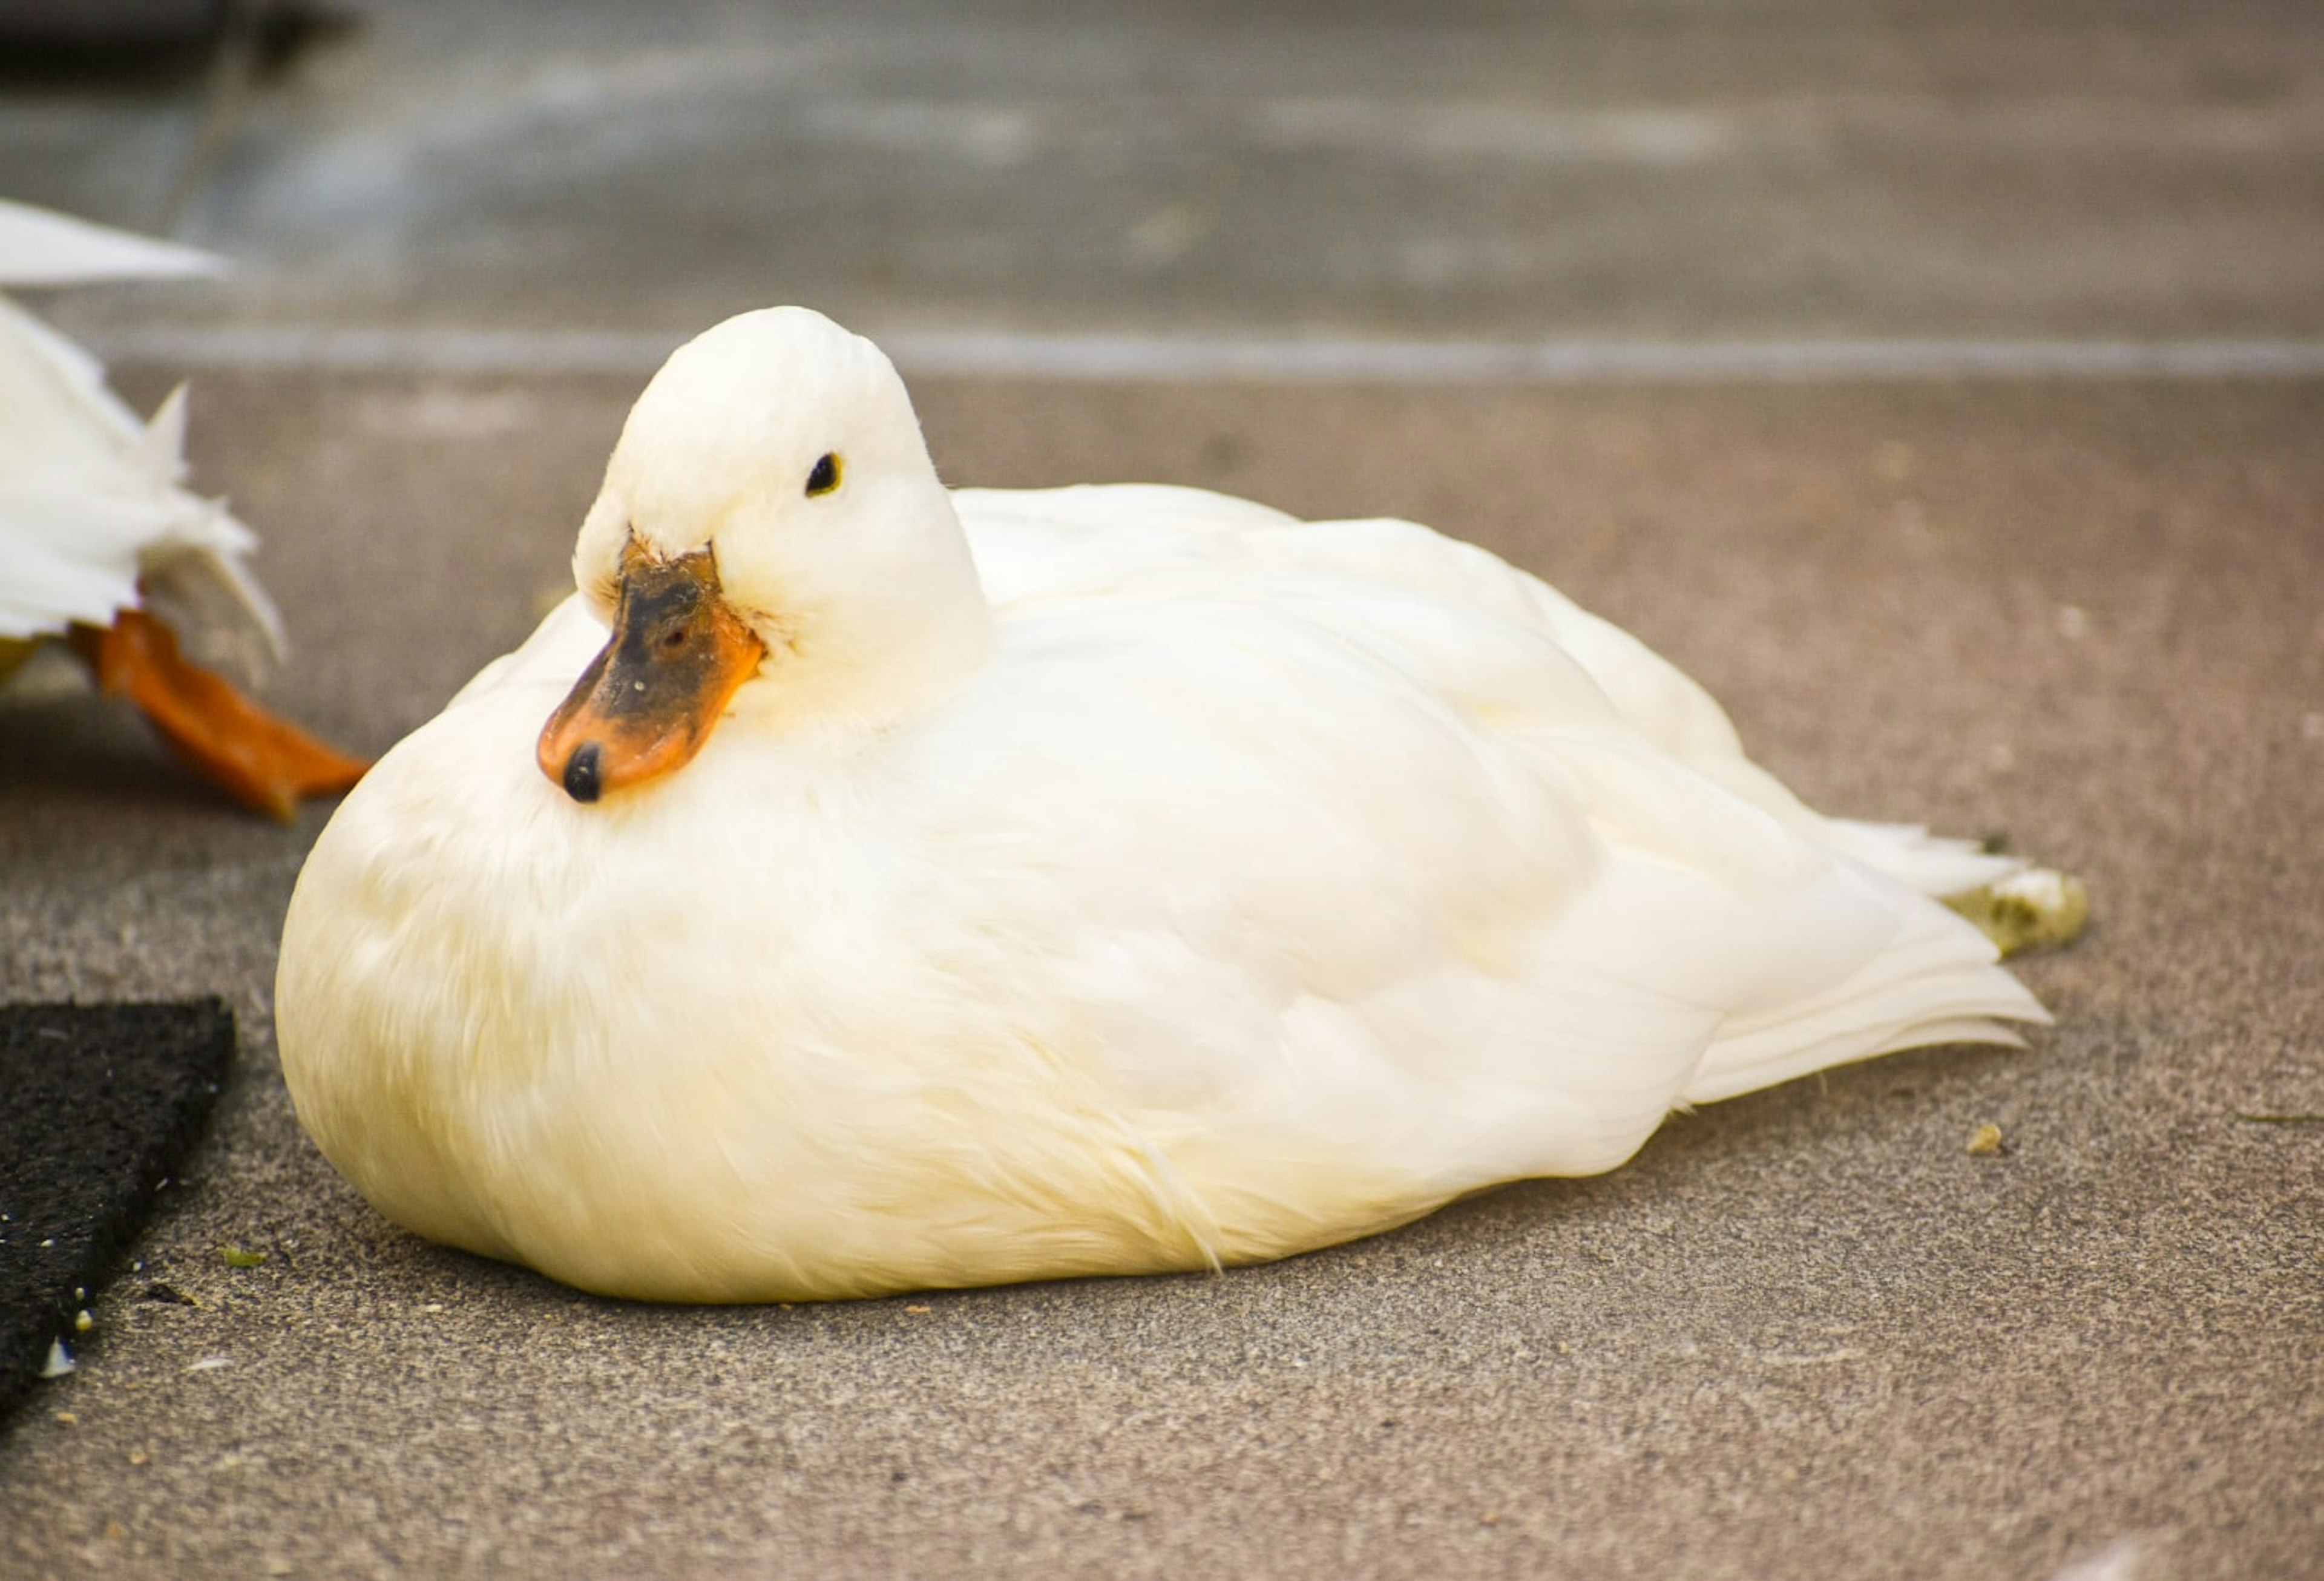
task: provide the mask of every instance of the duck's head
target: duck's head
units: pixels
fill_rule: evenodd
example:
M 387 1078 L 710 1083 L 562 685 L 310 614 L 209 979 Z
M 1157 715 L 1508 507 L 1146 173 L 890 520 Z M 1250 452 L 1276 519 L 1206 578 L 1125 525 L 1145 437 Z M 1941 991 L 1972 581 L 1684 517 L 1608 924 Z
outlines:
M 778 308 L 737 316 L 678 349 L 633 406 L 576 546 L 575 579 L 613 636 L 543 728 L 537 750 L 541 771 L 581 802 L 684 767 L 729 713 L 877 727 L 949 694 L 981 665 L 992 646 L 991 619 L 948 496 L 933 468 L 902 382 L 878 347 L 807 309 Z

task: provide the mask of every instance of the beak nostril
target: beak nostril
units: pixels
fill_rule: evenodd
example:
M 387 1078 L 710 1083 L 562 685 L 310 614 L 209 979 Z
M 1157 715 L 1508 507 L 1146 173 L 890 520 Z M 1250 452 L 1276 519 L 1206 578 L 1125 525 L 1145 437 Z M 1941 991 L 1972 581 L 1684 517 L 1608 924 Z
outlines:
M 562 774 L 562 787 L 572 799 L 582 803 L 593 803 L 599 799 L 603 789 L 601 771 L 602 751 L 599 743 L 588 742 L 576 748 L 567 761 Z

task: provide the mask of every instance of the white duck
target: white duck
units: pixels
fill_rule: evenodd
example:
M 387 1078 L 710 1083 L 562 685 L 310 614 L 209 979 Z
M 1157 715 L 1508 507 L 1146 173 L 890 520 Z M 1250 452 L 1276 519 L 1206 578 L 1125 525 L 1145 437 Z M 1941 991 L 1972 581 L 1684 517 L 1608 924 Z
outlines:
M 281 620 L 244 563 L 256 540 L 222 504 L 184 489 L 185 387 L 180 385 L 143 424 L 107 389 L 97 361 L 5 297 L 0 297 L 0 681 L 47 639 L 67 640 L 90 663 L 105 690 L 126 694 L 192 764 L 246 804 L 287 818 L 300 795 L 344 788 L 364 768 L 262 710 L 221 677 L 178 655 L 176 633 L 188 635 L 198 659 L 253 678 L 281 656 Z M 223 267 L 214 255 L 100 227 L 30 206 L 0 199 L 0 287 L 56 286 L 103 280 L 200 276 Z
M 678 350 L 636 403 L 577 541 L 577 596 L 378 764 L 313 848 L 286 920 L 276 1002 L 281 1061 L 300 1118 L 330 1161 L 384 1213 L 418 1232 L 604 1293 L 686 1300 L 792 1299 L 1262 1261 L 1388 1228 L 1497 1180 L 1608 1170 L 1631 1156 L 1669 1112 L 1885 1051 L 1938 1041 L 2015 1041 L 1993 1018 L 2046 1020 L 1979 930 L 1927 896 L 1989 886 L 2018 865 L 1907 829 L 1822 818 L 1748 761 L 1708 695 L 1636 641 L 1488 554 L 1402 521 L 1308 522 L 1216 494 L 1157 485 L 948 493 L 936 479 L 902 384 L 877 348 L 806 310 L 740 316 Z M 2052 883 L 2028 892 L 2053 914 L 2076 899 Z

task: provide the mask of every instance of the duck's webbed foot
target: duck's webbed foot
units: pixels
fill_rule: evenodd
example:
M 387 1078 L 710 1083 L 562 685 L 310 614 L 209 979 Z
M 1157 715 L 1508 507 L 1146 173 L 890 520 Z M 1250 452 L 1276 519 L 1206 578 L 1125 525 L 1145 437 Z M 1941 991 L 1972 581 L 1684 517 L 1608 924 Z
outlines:
M 104 694 L 124 696 L 143 712 L 169 744 L 195 769 L 244 805 L 286 823 L 293 818 L 301 797 L 341 791 L 352 786 L 370 766 L 368 762 L 341 754 L 261 707 L 220 676 L 183 659 L 170 628 L 142 610 L 124 609 L 109 628 L 75 627 L 72 644 L 89 663 Z
M 2029 950 L 2069 945 L 2081 933 L 2089 919 L 2089 895 L 2080 882 L 2054 869 L 2027 868 L 1989 885 L 1944 898 L 1944 903 L 1969 920 L 1995 942 L 2005 958 Z

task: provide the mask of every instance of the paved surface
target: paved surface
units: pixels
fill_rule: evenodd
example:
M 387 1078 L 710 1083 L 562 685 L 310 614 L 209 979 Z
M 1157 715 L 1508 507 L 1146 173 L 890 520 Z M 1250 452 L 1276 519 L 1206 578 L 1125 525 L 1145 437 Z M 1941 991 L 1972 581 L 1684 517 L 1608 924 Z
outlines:
M 78 318 L 170 309 L 188 319 L 694 329 L 768 300 L 807 300 L 864 329 L 979 327 L 1588 336 L 2324 334 L 2324 11 L 2310 0 L 2075 1 L 1757 0 L 1342 6 L 997 5 L 962 15 L 944 0 L 657 5 L 650 25 L 623 0 L 369 5 L 364 27 L 316 45 L 273 84 L 206 118 L 190 87 L 0 97 L 1 187 L 141 226 L 182 212 L 184 236 L 230 250 L 251 272 L 238 286 L 75 306 Z
M 0 1575 L 954 1574 L 2311 1577 L 2324 1531 L 2324 1125 L 2252 1118 L 2323 1114 L 2324 382 L 2212 380 L 1432 388 L 918 381 L 938 460 L 961 483 L 1148 477 L 1227 487 L 1309 514 L 1404 513 L 1489 544 L 1638 632 L 1713 686 L 1766 763 L 1830 809 L 1995 833 L 2089 880 L 2099 919 L 2085 945 L 2024 967 L 2061 1022 L 2030 1052 L 1916 1052 L 1681 1117 L 1614 1176 L 1509 1188 L 1382 1239 L 1223 1278 L 1081 1282 L 816 1308 L 693 1311 L 613 1305 L 410 1239 L 371 1215 L 300 1136 L 274 1062 L 267 1003 L 281 911 L 322 809 L 287 832 L 226 810 L 168 763 L 138 723 L 84 695 L 19 696 L 0 710 L 0 996 L 226 994 L 245 1037 L 216 1132 L 68 1378 L 0 1434 Z M 1391 8 L 1077 7 L 700 6 L 526 8 L 436 3 L 397 6 L 206 113 L 200 79 L 0 86 L 0 180 L 14 193 L 147 227 L 167 217 L 247 265 L 223 288 L 88 293 L 42 305 L 88 332 L 339 327 L 678 337 L 734 308 L 796 297 L 877 330 L 1610 338 L 2314 337 L 2324 332 L 2324 14 L 2305 4 L 1445 6 L 1423 28 Z M 197 475 L 258 524 L 300 656 L 275 700 L 327 734 L 376 750 L 420 722 L 549 600 L 636 377 L 378 374 L 171 364 L 122 370 L 141 403 L 192 373 Z M 158 1278 L 200 1305 L 137 1300 Z M 1991 1122 L 2007 1151 L 1962 1151 Z
M 108 1297 L 84 1364 L 0 1439 L 1 1567 L 30 1574 L 897 1574 L 1046 1568 L 1112 1574 L 2049 1576 L 2077 1558 L 2131 1555 L 2138 1577 L 2303 1576 L 2322 1550 L 2324 1127 L 2241 1118 L 2324 1110 L 2314 831 L 2324 822 L 2324 386 L 2211 384 L 1451 393 L 950 384 L 920 391 L 939 461 L 960 482 L 1135 476 L 1223 485 L 1311 513 L 1385 509 L 1437 521 L 1534 566 L 1672 652 L 1725 696 L 1765 759 L 1825 806 L 2011 837 L 2089 880 L 2100 921 L 2085 945 L 2025 968 L 2062 1023 L 2029 1052 L 1917 1052 L 1678 1118 L 1612 1177 L 1508 1188 L 1375 1242 L 1223 1277 L 1056 1285 L 795 1310 L 695 1311 L 610 1305 L 406 1237 L 371 1215 L 300 1138 L 273 1061 L 265 1008 L 279 917 L 319 812 L 288 832 L 223 810 L 166 765 L 134 726 L 86 698 L 0 715 L 1 994 L 229 994 L 247 1038 L 215 1140 L 143 1254 L 196 1308 Z M 265 565 L 305 656 L 281 700 L 335 735 L 380 747 L 424 717 L 548 596 L 629 393 L 621 384 L 202 376 L 196 457 L 270 532 Z M 1998 1158 L 1962 1151 L 1987 1121 L 2009 1139 Z M 263 1269 L 226 1267 L 221 1244 L 268 1251 Z

